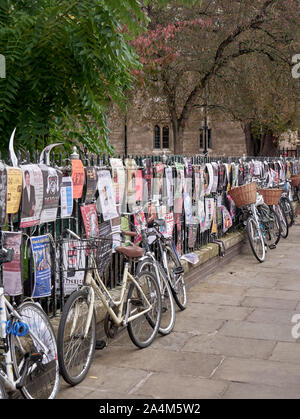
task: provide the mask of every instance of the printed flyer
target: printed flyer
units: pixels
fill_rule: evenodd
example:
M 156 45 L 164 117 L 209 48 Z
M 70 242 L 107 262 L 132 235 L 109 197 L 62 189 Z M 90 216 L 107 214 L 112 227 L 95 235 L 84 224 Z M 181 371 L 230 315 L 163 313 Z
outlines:
M 50 239 L 49 235 L 44 235 L 30 238 L 31 244 L 34 263 L 34 287 L 32 295 L 33 298 L 37 298 L 46 297 L 51 295 L 51 270 L 50 243 Z
M 81 160 L 77 159 L 73 159 L 72 161 L 71 159 L 72 171 L 73 191 L 73 199 L 78 199 L 82 197 L 85 178 L 85 172 L 83 164 Z
M 7 191 L 6 193 L 7 187 L 7 172 L 5 166 L 0 161 L 0 226 L 4 226 L 6 219 L 6 205 Z
M 21 220 L 20 227 L 25 228 L 37 225 L 40 223 L 40 217 L 43 205 L 44 189 L 43 177 L 42 172 L 39 166 L 32 164 L 21 166 L 23 177 L 22 207 L 21 212 Z
M 86 258 L 86 251 L 84 247 L 80 241 L 74 240 L 68 240 L 62 244 L 62 267 L 63 281 L 64 295 L 70 295 L 74 291 L 78 289 L 83 283 L 84 278 L 85 274 Z
M 15 214 L 18 212 L 20 205 L 22 193 L 22 180 L 23 182 L 22 174 L 22 170 L 18 168 L 7 167 L 7 205 L 6 210 L 7 214 Z
M 164 168 L 164 164 L 162 163 L 157 163 L 155 167 L 155 176 L 153 179 L 153 200 L 160 200 L 162 199 L 163 189 L 163 184 Z
M 100 204 L 103 217 L 104 221 L 110 220 L 119 216 L 116 208 L 116 204 L 114 190 L 111 175 L 109 170 L 99 170 L 98 175 L 98 187 Z
M 97 188 L 97 182 L 98 178 L 97 175 L 97 171 L 95 167 L 88 167 L 84 170 L 86 170 L 86 182 L 85 199 L 85 203 L 88 204 L 93 203 L 94 199 L 95 199 L 95 195 Z
M 62 178 L 61 188 L 60 192 L 61 206 L 61 218 L 68 218 L 72 216 L 73 208 L 73 186 L 72 177 L 67 176 Z
M 85 229 L 86 236 L 87 238 L 92 237 L 98 237 L 99 235 L 98 218 L 98 216 L 96 208 L 96 204 L 89 204 L 87 205 L 83 205 L 80 207 Z
M 167 201 L 167 205 L 170 207 L 173 207 L 174 203 L 174 189 L 173 172 L 171 167 L 166 167 L 165 169 L 165 173 L 166 191 L 166 195 L 168 199 Z
M 120 207 L 122 209 L 125 201 L 125 194 L 126 182 L 125 171 L 122 160 L 120 159 L 114 158 L 110 158 L 110 164 L 112 168 L 112 177 L 114 190 L 115 194 L 116 204 L 121 206 Z
M 54 168 L 43 165 L 39 165 L 42 171 L 43 179 L 44 190 L 43 201 L 43 208 L 41 213 L 40 222 L 41 223 L 51 222 L 56 220 L 60 194 L 60 190 L 61 176 Z
M 152 186 L 153 172 L 153 168 L 151 159 L 147 158 L 148 159 L 143 159 L 143 175 L 144 179 L 146 182 L 147 188 L 145 185 L 145 191 L 146 193 L 144 199 L 147 201 L 151 199 L 152 193 Z
M 127 171 L 127 204 L 131 206 L 135 206 L 136 202 L 136 187 L 137 165 L 134 159 L 127 159 L 125 160 L 125 164 Z
M 13 296 L 21 295 L 23 292 L 22 277 L 21 250 L 22 236 L 22 232 L 15 232 L 3 231 L 2 235 L 3 239 L 3 247 L 5 248 L 14 249 L 13 261 L 3 264 L 3 270 L 4 292 L 6 295 Z

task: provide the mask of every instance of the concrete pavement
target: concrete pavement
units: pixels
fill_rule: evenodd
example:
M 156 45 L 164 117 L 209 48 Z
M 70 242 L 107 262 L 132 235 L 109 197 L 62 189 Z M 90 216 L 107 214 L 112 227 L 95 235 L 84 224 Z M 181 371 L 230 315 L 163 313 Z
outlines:
M 94 361 L 87 377 L 79 386 L 71 387 L 61 379 L 60 399 L 124 399 L 157 398 L 163 399 L 208 398 L 300 398 L 300 343 L 291 334 L 294 325 L 291 321 L 293 314 L 300 314 L 300 225 L 295 225 L 286 240 L 281 239 L 276 250 L 268 250 L 266 262 L 258 264 L 247 245 L 241 255 L 233 260 L 224 267 L 195 285 L 188 291 L 188 308 L 182 312 L 177 310 L 175 330 L 169 335 L 164 337 L 158 336 L 152 346 L 141 351 L 133 345 L 126 331 L 113 341 L 104 350 L 96 352 Z

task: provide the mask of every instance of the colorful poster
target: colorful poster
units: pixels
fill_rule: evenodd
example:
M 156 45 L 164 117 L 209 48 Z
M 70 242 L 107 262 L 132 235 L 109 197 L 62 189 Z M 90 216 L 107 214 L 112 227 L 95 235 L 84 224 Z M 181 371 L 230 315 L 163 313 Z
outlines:
M 111 175 L 109 170 L 99 170 L 98 175 L 98 187 L 100 204 L 101 208 L 101 212 L 103 216 L 104 221 L 110 220 L 119 216 L 117 211 L 116 204 L 115 195 Z
M 86 251 L 84 247 L 83 242 L 75 240 L 68 240 L 62 243 L 62 271 L 64 291 L 64 295 L 70 295 L 74 291 L 78 289 L 83 283 L 84 278 L 85 274 L 86 260 Z
M 160 231 L 161 231 L 164 236 L 168 237 L 172 237 L 173 233 L 174 225 L 174 217 L 173 212 L 170 212 L 166 214 L 165 219 L 165 225 L 161 227 Z
M 143 159 L 143 177 L 146 182 L 145 193 L 146 191 L 145 198 L 143 198 L 147 201 L 151 199 L 152 193 L 152 184 L 153 172 L 153 168 L 152 164 L 151 159 L 147 158 L 148 159 Z
M 1 161 L 0 163 L 0 226 L 4 226 L 6 219 L 6 213 L 7 189 L 7 172 L 5 167 L 3 163 Z
M 22 170 L 18 168 L 7 167 L 7 205 L 6 210 L 7 214 L 16 214 L 19 210 L 21 200 L 22 192 L 22 180 L 23 182 L 22 174 Z
M 189 225 L 188 230 L 188 246 L 189 248 L 193 248 L 195 244 L 197 236 L 198 228 L 198 220 L 193 217 L 193 222 Z
M 43 223 L 55 221 L 57 217 L 57 213 L 60 195 L 61 173 L 58 173 L 54 168 L 44 165 L 40 165 L 41 170 L 42 170 L 44 190 L 43 201 L 43 208 L 41 214 L 40 220 L 40 224 Z
M 176 248 L 179 255 L 181 255 L 182 249 L 182 237 L 181 220 L 180 215 L 179 213 L 175 213 L 176 234 L 177 235 Z
M 153 180 L 153 199 L 154 201 L 163 199 L 162 198 L 163 190 L 163 182 L 164 168 L 164 164 L 162 163 L 157 163 L 155 167 L 155 176 Z
M 177 175 L 175 179 L 174 200 L 174 213 L 177 214 L 181 214 L 182 212 L 183 198 L 184 185 L 185 181 L 184 174 L 184 167 L 181 163 L 176 163 L 176 173 Z
M 2 235 L 3 239 L 3 247 L 9 249 L 14 248 L 14 254 L 13 259 L 11 262 L 3 264 L 3 270 L 4 292 L 6 295 L 13 296 L 21 295 L 23 292 L 22 277 L 21 250 L 22 236 L 22 232 L 15 232 L 3 231 Z
M 184 193 L 184 207 L 186 223 L 187 225 L 192 224 L 193 220 L 192 205 L 191 195 L 189 193 L 185 192 Z
M 232 219 L 229 212 L 225 206 L 221 206 L 223 219 L 223 232 L 225 233 L 232 225 Z
M 82 161 L 78 159 L 73 159 L 75 160 L 71 160 L 72 170 L 73 191 L 73 197 L 74 199 L 78 199 L 82 197 L 85 178 L 85 172 L 84 167 Z
M 25 228 L 37 225 L 40 223 L 40 217 L 43 205 L 44 188 L 42 171 L 38 165 L 30 164 L 28 165 L 21 166 L 23 177 L 22 205 L 21 208 L 21 220 L 20 227 Z
M 112 168 L 112 178 L 115 195 L 116 203 L 121 209 L 123 208 L 125 200 L 125 192 L 126 182 L 125 171 L 122 160 L 120 159 L 114 158 L 110 158 L 110 164 Z
M 113 252 L 114 252 L 116 247 L 121 245 L 121 237 L 120 233 L 121 229 L 121 217 L 116 217 L 118 218 L 115 218 L 110 221 L 111 223 L 111 231 L 116 233 L 112 235 L 112 236 L 113 244 L 112 242 L 113 248 Z
M 85 203 L 88 204 L 93 203 L 95 198 L 95 194 L 97 189 L 97 171 L 95 167 L 88 167 L 85 169 L 86 173 L 86 180 L 85 199 Z
M 205 230 L 210 229 L 213 218 L 214 212 L 214 199 L 212 198 L 205 198 Z
M 72 216 L 73 208 L 73 186 L 72 177 L 68 176 L 62 178 L 61 188 L 60 193 L 61 205 L 60 203 L 61 211 L 61 218 L 68 218 Z
M 174 204 L 174 186 L 173 175 L 173 171 L 171 167 L 166 167 L 165 170 L 166 191 L 167 203 L 170 209 Z
M 147 228 L 147 223 L 144 211 L 139 213 L 139 217 L 138 219 L 136 215 L 134 215 L 134 221 L 135 229 L 138 235 L 135 238 L 134 242 L 135 244 L 140 242 L 142 238 L 141 235 L 141 230 Z
M 205 203 L 204 199 L 200 199 L 199 201 L 198 199 L 197 214 L 200 224 L 200 231 L 203 232 L 206 230 L 206 225 L 205 218 L 206 220 L 205 213 Z
M 136 187 L 136 201 L 143 201 L 143 183 L 142 170 L 137 170 Z
M 50 245 L 50 239 L 49 235 L 44 235 L 42 236 L 32 237 L 30 238 L 33 257 L 34 263 L 34 287 L 32 295 L 33 298 L 37 298 L 46 297 L 51 295 L 51 268 Z
M 82 218 L 84 223 L 86 238 L 92 237 L 99 237 L 98 216 L 96 208 L 96 204 L 89 204 L 87 205 L 83 205 L 80 207 L 81 211 Z
M 137 165 L 134 159 L 127 159 L 125 160 L 125 164 L 127 171 L 127 201 L 128 205 L 133 206 L 135 206 L 136 202 L 136 179 L 137 173 L 136 175 L 137 169 Z

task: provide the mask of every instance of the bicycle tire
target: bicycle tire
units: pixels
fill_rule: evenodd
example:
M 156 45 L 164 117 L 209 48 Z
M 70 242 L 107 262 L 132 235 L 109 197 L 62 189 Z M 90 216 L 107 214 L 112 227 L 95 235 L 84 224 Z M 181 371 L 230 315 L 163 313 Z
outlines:
M 186 309 L 187 305 L 187 296 L 186 287 L 184 279 L 184 272 L 180 274 L 176 274 L 175 271 L 176 268 L 182 267 L 180 263 L 178 263 L 178 259 L 174 253 L 174 250 L 170 247 L 167 246 L 166 248 L 168 268 L 170 277 L 170 284 L 174 299 L 177 305 L 182 311 Z M 168 255 L 170 255 L 170 261 L 168 261 Z
M 266 243 L 269 248 L 275 248 L 278 243 L 280 239 L 280 234 L 281 230 L 280 225 L 280 221 L 278 216 L 270 207 L 266 205 L 258 206 L 258 212 L 259 218 L 264 228 L 265 234 L 265 239 Z
M 279 218 L 281 227 L 281 237 L 285 239 L 288 237 L 289 231 L 288 222 L 285 213 L 279 204 L 275 206 L 275 212 L 276 212 Z
M 289 198 L 285 196 L 286 197 L 281 197 L 279 201 L 279 204 L 283 210 L 286 216 L 288 222 L 288 226 L 291 227 L 293 225 L 294 221 L 294 211 L 292 205 L 292 204 Z
M 96 337 L 96 325 L 95 312 L 93 311 L 90 327 L 86 337 L 84 337 L 85 328 L 89 306 L 89 298 L 87 289 L 81 289 L 72 293 L 64 306 L 59 325 L 57 342 L 58 350 L 58 357 L 61 375 L 68 384 L 74 386 L 83 381 L 87 374 L 91 365 L 95 351 Z M 76 324 L 73 324 L 74 320 L 76 320 Z
M 146 271 L 142 271 L 135 277 L 152 306 L 152 310 L 127 323 L 127 330 L 131 340 L 139 348 L 149 347 L 157 335 L 159 329 L 162 311 L 160 289 L 159 285 L 154 275 L 150 272 Z M 134 283 L 131 283 L 128 293 L 126 306 L 128 310 L 129 317 L 137 313 L 138 309 L 144 310 L 144 304 L 140 292 Z M 139 337 L 138 332 L 144 323 L 146 330 L 144 337 Z
M 281 222 L 279 216 L 273 208 L 271 206 L 270 210 L 270 214 L 274 217 L 274 222 L 268 226 L 271 227 L 274 232 L 274 235 L 275 239 L 274 243 L 276 246 L 279 242 L 281 237 Z
M 18 313 L 21 317 L 21 321 L 25 323 L 29 326 L 29 330 L 49 349 L 49 354 L 43 354 L 42 365 L 34 364 L 36 368 L 30 368 L 24 380 L 24 386 L 19 389 L 25 399 L 54 399 L 58 393 L 59 387 L 59 366 L 57 356 L 57 347 L 55 333 L 48 317 L 39 304 L 29 301 L 21 304 L 17 309 Z M 39 343 L 29 333 L 23 336 L 15 336 L 11 333 L 9 337 L 14 373 L 17 379 L 22 375 L 24 364 L 25 354 L 36 352 L 43 353 Z
M 8 399 L 8 394 L 7 394 L 3 378 L 1 376 L 0 379 L 0 399 Z
M 162 305 L 162 312 L 160 325 L 159 330 L 160 335 L 169 335 L 174 328 L 176 318 L 175 305 L 173 295 L 169 282 L 164 271 L 162 273 L 163 267 L 159 266 L 160 275 L 158 280 L 160 285 Z M 155 269 L 152 258 L 145 258 L 139 262 L 136 270 L 137 274 L 146 270 L 151 272 L 156 277 Z
M 250 245 L 250 246 L 255 257 L 260 263 L 264 262 L 266 254 L 265 247 L 264 238 L 263 238 L 261 230 L 254 218 L 254 217 L 251 216 L 247 219 L 246 224 L 246 230 Z M 260 245 L 261 247 L 261 254 L 258 253 L 256 246 L 256 244 Z

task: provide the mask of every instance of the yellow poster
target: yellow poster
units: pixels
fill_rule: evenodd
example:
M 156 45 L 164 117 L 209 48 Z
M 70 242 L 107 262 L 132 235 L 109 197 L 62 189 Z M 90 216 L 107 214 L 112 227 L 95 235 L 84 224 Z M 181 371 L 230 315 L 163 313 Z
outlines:
M 18 212 L 20 204 L 22 191 L 22 172 L 20 168 L 7 167 L 7 206 L 6 210 L 7 214 L 14 214 Z

